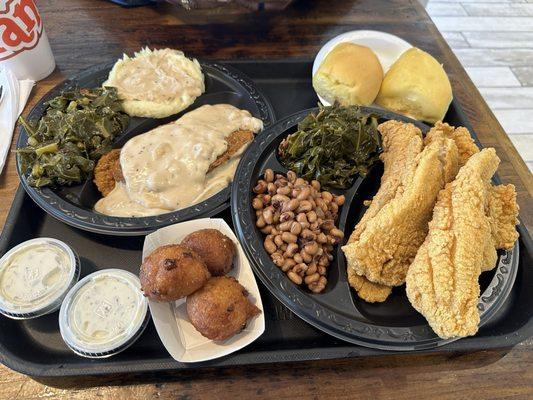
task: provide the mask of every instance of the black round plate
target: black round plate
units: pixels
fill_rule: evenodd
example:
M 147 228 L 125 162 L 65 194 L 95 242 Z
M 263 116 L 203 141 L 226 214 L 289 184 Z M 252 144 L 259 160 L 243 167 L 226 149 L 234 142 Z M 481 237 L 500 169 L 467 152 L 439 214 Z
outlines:
M 50 215 L 70 225 L 85 230 L 103 234 L 118 235 L 144 235 L 167 225 L 193 219 L 211 216 L 229 207 L 230 186 L 201 203 L 173 212 L 151 217 L 128 218 L 107 216 L 94 211 L 93 206 L 101 196 L 93 182 L 89 180 L 81 184 L 56 188 L 35 188 L 28 185 L 26 175 L 21 170 L 20 161 L 17 156 L 17 169 L 22 185 L 30 197 Z M 120 147 L 132 137 L 161 125 L 175 120 L 185 113 L 206 104 L 229 103 L 239 108 L 248 110 L 254 116 L 262 120 L 266 129 L 273 124 L 275 118 L 273 109 L 269 101 L 256 87 L 252 81 L 240 72 L 226 65 L 200 61 L 204 75 L 206 90 L 189 108 L 175 115 L 161 119 L 141 118 L 133 117 L 125 131 L 117 139 L 114 147 Z M 99 87 L 105 81 L 114 62 L 90 68 L 57 86 L 43 97 L 28 115 L 30 120 L 38 120 L 43 114 L 46 108 L 44 103 L 57 96 L 63 91 L 76 87 Z M 17 148 L 27 146 L 27 132 L 22 128 L 17 144 Z
M 279 172 L 287 172 L 278 159 L 277 149 L 282 139 L 297 129 L 297 124 L 310 113 L 319 110 L 315 108 L 299 112 L 276 123 L 251 145 L 238 166 L 232 187 L 231 202 L 233 221 L 240 241 L 256 273 L 271 293 L 299 317 L 321 330 L 336 337 L 358 345 L 387 350 L 416 350 L 433 348 L 450 342 L 456 339 L 442 340 L 435 334 L 422 316 L 413 309 L 408 300 L 403 287 L 395 287 L 386 302 L 371 304 L 359 299 L 347 282 L 345 260 L 339 245 L 336 249 L 335 258 L 330 265 L 328 273 L 328 284 L 322 293 L 316 294 L 293 284 L 279 268 L 273 263 L 263 247 L 263 234 L 255 227 L 255 213 L 251 206 L 253 196 L 252 189 L 267 167 Z M 482 292 L 478 305 L 481 319 L 480 326 L 486 324 L 502 305 L 509 294 L 515 279 L 518 267 L 518 242 L 513 250 L 500 253 L 498 263 L 494 270 L 482 274 L 480 281 Z M 378 163 L 372 168 L 364 179 L 359 177 L 350 189 L 334 192 L 346 194 L 346 201 L 339 215 L 338 225 L 346 234 L 346 239 L 365 211 L 364 200 L 371 198 L 378 190 L 383 169 L 382 164 Z M 372 108 L 364 109 L 380 116 L 380 121 L 394 119 L 414 123 L 426 134 L 429 127 L 417 121 L 389 112 Z

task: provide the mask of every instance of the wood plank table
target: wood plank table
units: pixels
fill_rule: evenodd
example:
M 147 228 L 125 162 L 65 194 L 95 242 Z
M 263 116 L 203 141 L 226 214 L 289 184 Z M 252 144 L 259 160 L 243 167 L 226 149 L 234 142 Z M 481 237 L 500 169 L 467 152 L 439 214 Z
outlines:
M 343 32 L 356 29 L 382 30 L 398 35 L 432 54 L 443 63 L 451 79 L 455 95 L 462 105 L 483 145 L 495 148 L 502 161 L 498 172 L 505 183 L 512 182 L 517 188 L 522 220 L 531 233 L 533 226 L 533 177 L 459 63 L 417 0 L 297 1 L 286 11 L 249 14 L 238 8 L 190 12 L 165 4 L 129 9 L 125 9 L 102 0 L 39 0 L 38 3 L 58 66 L 53 75 L 38 84 L 26 109 L 26 113 L 43 94 L 63 79 L 91 65 L 115 59 L 124 52 L 132 53 L 144 46 L 179 48 L 192 55 L 212 59 L 311 58 L 328 39 Z M 533 396 L 533 341 L 529 339 L 511 349 L 464 354 L 428 355 L 396 355 L 362 359 L 270 365 L 147 375 L 35 380 L 0 366 L 0 399 L 83 399 L 104 398 L 123 399 L 160 398 L 207 399 L 263 397 L 268 398 L 411 398 L 527 399 Z M 0 179 L 0 221 L 4 222 L 18 183 L 12 154 Z

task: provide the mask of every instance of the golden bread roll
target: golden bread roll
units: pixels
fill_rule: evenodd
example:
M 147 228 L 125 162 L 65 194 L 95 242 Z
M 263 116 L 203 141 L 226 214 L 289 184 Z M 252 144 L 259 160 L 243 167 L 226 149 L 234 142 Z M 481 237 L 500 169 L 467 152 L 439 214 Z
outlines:
M 434 123 L 443 119 L 452 100 L 452 89 L 448 77 L 440 63 L 429 54 L 417 48 L 411 48 L 402 54 L 385 75 L 381 88 L 375 102 L 382 107 L 418 120 Z
M 336 102 L 344 106 L 353 105 L 371 105 L 378 94 L 383 78 L 383 69 L 377 57 L 372 50 L 367 47 L 351 43 L 346 41 L 335 46 L 323 61 L 313 77 L 313 87 L 320 96 L 332 104 Z

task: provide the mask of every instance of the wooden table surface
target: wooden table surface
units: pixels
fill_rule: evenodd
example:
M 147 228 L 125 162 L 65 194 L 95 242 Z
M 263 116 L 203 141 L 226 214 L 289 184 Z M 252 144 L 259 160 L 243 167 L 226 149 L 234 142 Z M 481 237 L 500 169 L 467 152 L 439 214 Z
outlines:
M 522 220 L 530 232 L 533 227 L 533 177 L 460 65 L 417 0 L 297 1 L 288 9 L 282 12 L 246 14 L 240 9 L 186 12 L 182 9 L 163 4 L 139 8 L 125 9 L 102 0 L 38 0 L 38 4 L 57 62 L 57 70 L 48 78 L 36 85 L 25 112 L 50 88 L 65 78 L 91 65 L 115 59 L 124 52 L 132 53 L 144 46 L 179 48 L 191 55 L 213 59 L 303 58 L 310 59 L 327 40 L 340 33 L 356 29 L 372 29 L 390 32 L 429 52 L 442 62 L 450 77 L 454 91 L 484 147 L 495 147 L 502 161 L 498 171 L 504 183 L 513 183 L 517 188 Z M 365 359 L 270 365 L 147 375 L 35 380 L 0 366 L 0 399 L 85 399 L 100 398 L 130 399 L 152 398 L 208 399 L 261 397 L 268 398 L 411 398 L 527 399 L 533 396 L 533 341 L 529 339 L 511 349 L 442 355 L 395 355 Z M 0 223 L 4 221 L 18 184 L 13 155 L 0 179 Z

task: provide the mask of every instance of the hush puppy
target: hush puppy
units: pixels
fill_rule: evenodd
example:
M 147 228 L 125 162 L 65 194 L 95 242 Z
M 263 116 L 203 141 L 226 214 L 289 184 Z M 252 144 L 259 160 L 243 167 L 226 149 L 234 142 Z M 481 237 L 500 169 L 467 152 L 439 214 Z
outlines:
M 167 245 L 158 248 L 151 253 L 142 263 L 139 276 L 142 290 L 146 296 L 157 301 L 174 301 L 189 295 L 202 287 L 210 278 L 210 274 L 204 262 L 197 253 L 180 245 Z
M 229 272 L 233 266 L 233 261 L 236 255 L 236 247 L 232 240 L 216 229 L 203 229 L 194 232 L 188 235 L 182 240 L 181 244 L 186 247 L 196 252 L 204 261 L 208 269 L 212 276 L 222 276 Z
M 246 289 L 234 278 L 224 276 L 222 277 L 214 277 L 209 280 L 204 287 L 187 297 L 186 305 L 189 319 L 194 327 L 205 337 L 212 340 L 225 340 L 242 331 L 245 327 L 248 320 L 262 312 L 249 301 Z

